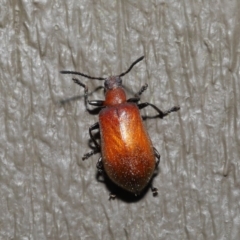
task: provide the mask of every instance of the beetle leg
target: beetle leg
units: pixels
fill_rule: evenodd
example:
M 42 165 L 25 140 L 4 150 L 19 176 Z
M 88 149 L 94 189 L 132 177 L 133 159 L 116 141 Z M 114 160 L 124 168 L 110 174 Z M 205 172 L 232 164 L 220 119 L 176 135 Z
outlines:
M 131 98 L 126 101 L 128 102 L 133 102 L 137 103 L 140 99 L 140 97 L 133 97 L 135 98 Z
M 156 148 L 154 147 L 153 147 L 155 154 L 156 159 L 157 157 L 156 164 L 156 168 L 157 168 L 160 162 L 160 155 Z
M 114 194 L 110 193 L 109 195 L 109 199 L 107 200 L 115 200 L 116 198 L 116 194 Z
M 87 159 L 91 156 L 97 153 L 98 152 L 100 151 L 98 149 L 94 149 L 96 150 L 93 150 L 85 154 L 84 155 L 82 158 L 83 161 Z
M 85 104 L 88 111 L 90 110 L 88 107 L 88 89 L 87 85 L 83 84 L 82 82 L 75 78 L 72 78 L 72 79 L 74 82 L 75 83 L 79 85 L 84 88 L 84 94 Z
M 86 85 L 79 80 L 75 78 L 71 79 L 77 84 L 84 88 L 84 94 L 85 104 L 88 111 L 91 111 L 91 109 L 89 109 L 88 104 L 91 105 L 100 107 L 103 106 L 104 101 L 102 100 L 93 100 L 89 101 L 88 98 L 88 89 L 87 85 Z
M 100 149 L 100 147 L 96 140 L 95 139 L 92 133 L 93 130 L 98 129 L 99 129 L 99 123 L 98 122 L 94 124 L 89 128 L 89 134 L 91 139 L 94 143 L 96 147 L 96 148 Z
M 135 94 L 135 97 L 140 97 L 143 92 L 148 88 L 148 84 L 144 84 L 146 85 L 143 85 L 137 94 Z
M 94 154 L 98 152 L 99 152 L 100 147 L 93 135 L 92 132 L 94 130 L 99 128 L 99 124 L 98 122 L 94 124 L 89 128 L 89 133 L 90 137 L 94 144 L 96 148 L 96 149 L 90 152 L 85 154 L 82 159 L 83 160 L 85 160 Z
M 93 100 L 89 101 L 88 99 L 88 104 L 91 105 L 95 106 L 102 107 L 104 102 L 103 100 Z
M 153 195 L 154 197 L 158 195 L 158 189 L 154 187 L 151 185 L 151 187 L 150 187 Z
M 138 102 L 140 99 L 141 94 L 147 89 L 148 85 L 149 84 L 146 84 L 142 86 L 138 93 L 135 94 L 134 98 L 131 98 L 126 101 L 128 102 Z
M 162 118 L 168 115 L 169 113 L 178 111 L 180 108 L 179 106 L 175 106 L 168 110 L 164 112 L 159 109 L 159 108 L 152 104 L 147 102 L 143 103 L 138 104 L 139 109 L 142 109 L 148 106 L 150 106 L 155 109 L 158 113 L 160 118 Z
M 102 158 L 101 156 L 98 160 L 97 164 L 96 165 L 98 172 L 100 172 L 100 174 L 103 170 L 103 167 Z

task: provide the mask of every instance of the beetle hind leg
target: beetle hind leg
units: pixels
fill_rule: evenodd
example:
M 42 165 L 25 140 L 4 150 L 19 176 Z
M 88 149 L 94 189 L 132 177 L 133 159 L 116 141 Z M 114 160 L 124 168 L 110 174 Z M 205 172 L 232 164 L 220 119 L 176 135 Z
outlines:
M 151 190 L 154 197 L 158 195 L 158 189 L 152 186 L 151 185 Z
M 160 155 L 156 148 L 154 147 L 153 146 L 155 156 L 156 158 L 156 168 L 157 168 L 160 162 Z
M 156 159 L 155 168 L 156 170 L 160 162 L 160 155 L 156 148 L 154 146 L 153 148 Z M 152 193 L 154 197 L 158 195 L 158 189 L 152 186 L 152 183 L 150 187 L 152 192 Z
M 114 200 L 116 199 L 117 195 L 112 193 L 109 194 L 109 200 L 108 198 L 109 201 Z

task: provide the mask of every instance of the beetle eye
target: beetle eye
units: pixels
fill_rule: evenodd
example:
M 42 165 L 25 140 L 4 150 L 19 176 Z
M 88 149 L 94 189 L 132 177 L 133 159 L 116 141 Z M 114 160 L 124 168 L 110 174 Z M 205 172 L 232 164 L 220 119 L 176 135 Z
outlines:
M 118 86 L 121 86 L 122 84 L 122 80 L 119 76 L 115 78 L 117 79 L 116 80 L 118 84 Z
M 104 87 L 106 90 L 108 85 L 107 81 L 109 80 L 105 80 L 104 85 Z

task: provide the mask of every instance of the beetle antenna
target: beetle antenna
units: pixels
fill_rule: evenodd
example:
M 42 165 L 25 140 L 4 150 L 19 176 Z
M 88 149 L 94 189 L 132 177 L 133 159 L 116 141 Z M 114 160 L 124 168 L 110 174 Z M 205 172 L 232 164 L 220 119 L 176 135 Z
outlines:
M 65 74 L 73 74 L 82 76 L 90 79 L 97 80 L 107 80 L 105 78 L 97 77 L 92 77 L 88 75 L 78 72 L 72 71 L 67 71 L 63 70 L 65 71 L 60 71 L 60 73 Z
M 125 75 L 130 72 L 134 65 L 136 65 L 139 61 L 143 60 L 144 56 L 142 56 L 139 58 L 135 61 L 134 61 L 126 72 L 120 74 L 119 77 L 121 77 Z

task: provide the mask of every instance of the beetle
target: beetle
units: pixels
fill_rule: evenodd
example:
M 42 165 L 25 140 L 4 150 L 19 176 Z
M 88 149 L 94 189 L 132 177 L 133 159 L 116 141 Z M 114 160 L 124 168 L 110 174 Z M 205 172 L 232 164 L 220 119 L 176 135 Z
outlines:
M 122 85 L 122 77 L 131 71 L 134 65 L 143 60 L 144 55 L 132 63 L 128 70 L 118 75 L 105 78 L 99 77 L 94 77 L 78 72 L 65 70 L 59 72 L 63 74 L 72 74 L 79 75 L 92 80 L 104 80 L 105 100 L 88 100 L 88 87 L 76 78 L 71 78 L 74 82 L 84 88 L 85 92 L 85 102 L 88 111 L 88 104 L 97 107 L 101 107 L 99 114 L 99 122 L 98 122 L 89 127 L 89 134 L 91 139 L 95 146 L 94 150 L 84 155 L 82 159 L 83 161 L 101 150 L 101 156 L 97 163 L 97 167 L 100 173 L 103 169 L 112 182 L 131 193 L 138 195 L 143 191 L 152 179 L 154 172 L 160 161 L 160 155 L 157 150 L 153 146 L 140 114 L 140 110 L 148 106 L 152 107 L 158 113 L 157 117 L 162 118 L 168 115 L 169 113 L 178 111 L 181 107 L 175 106 L 164 112 L 154 105 L 147 102 L 139 103 L 141 94 L 147 89 L 148 85 L 146 83 L 133 98 L 127 99 L 126 94 Z M 100 129 L 100 145 L 93 135 L 93 130 Z M 150 187 L 154 196 L 157 195 L 157 188 Z M 110 195 L 110 198 L 114 198 L 116 195 Z

